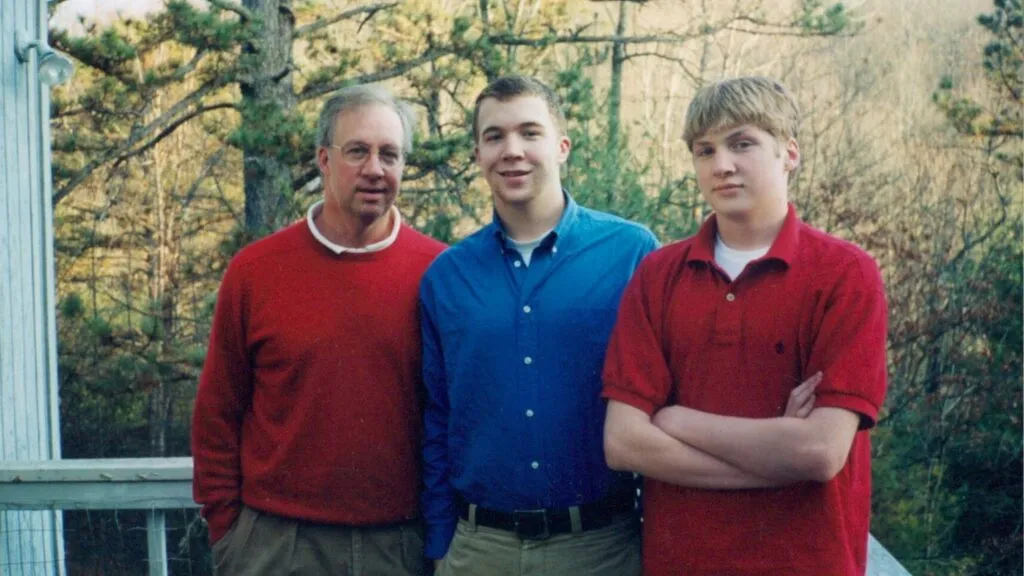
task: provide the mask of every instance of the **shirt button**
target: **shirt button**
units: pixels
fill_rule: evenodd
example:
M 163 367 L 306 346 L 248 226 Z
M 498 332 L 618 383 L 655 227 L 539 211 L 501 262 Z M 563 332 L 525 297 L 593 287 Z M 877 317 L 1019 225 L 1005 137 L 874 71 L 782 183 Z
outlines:
M 527 305 L 524 305 L 522 309 L 524 313 L 529 314 L 530 314 L 532 310 L 531 306 Z
M 528 365 L 532 364 L 533 361 L 531 357 L 528 356 L 523 359 L 524 364 Z
M 735 299 L 735 295 L 732 293 L 728 293 L 726 296 L 726 300 L 729 302 L 733 302 Z
M 531 418 L 534 416 L 534 411 L 531 409 L 527 409 L 525 412 L 526 417 Z
M 552 253 L 554 254 L 558 252 L 557 246 L 553 246 L 551 250 Z
M 539 468 L 539 464 L 537 461 L 533 461 L 532 463 L 531 461 L 531 468 L 535 470 Z
M 516 259 L 513 264 L 515 268 L 521 267 L 522 263 L 521 261 L 517 260 Z

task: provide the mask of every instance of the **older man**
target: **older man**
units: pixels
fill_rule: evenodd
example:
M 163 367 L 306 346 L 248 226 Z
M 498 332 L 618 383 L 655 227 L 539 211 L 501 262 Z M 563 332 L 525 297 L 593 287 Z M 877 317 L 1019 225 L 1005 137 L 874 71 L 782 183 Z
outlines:
M 399 191 L 405 158 L 411 146 L 413 118 L 410 108 L 379 87 L 361 86 L 345 89 L 325 103 L 318 122 L 317 159 L 324 183 L 324 199 L 310 208 L 307 218 L 245 248 L 231 261 L 220 288 L 209 348 L 195 405 L 192 444 L 195 463 L 194 496 L 208 522 L 215 563 L 219 574 L 416 574 L 421 571 L 423 546 L 418 507 L 421 382 L 417 292 L 420 276 L 444 246 L 405 225 L 393 204 Z

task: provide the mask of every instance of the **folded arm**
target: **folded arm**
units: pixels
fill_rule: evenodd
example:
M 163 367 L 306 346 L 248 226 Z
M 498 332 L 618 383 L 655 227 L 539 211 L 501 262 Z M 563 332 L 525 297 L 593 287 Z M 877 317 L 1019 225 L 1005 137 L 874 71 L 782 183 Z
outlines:
M 662 409 L 654 416 L 656 426 L 675 439 L 706 452 L 730 464 L 777 483 L 785 484 L 804 481 L 827 482 L 837 475 L 845 465 L 860 419 L 858 414 L 842 408 L 816 407 L 806 419 L 786 416 L 777 418 L 757 419 L 716 415 L 681 406 L 673 406 Z
M 612 469 L 637 472 L 645 476 L 678 485 L 694 488 L 727 490 L 771 487 L 779 484 L 747 471 L 671 437 L 656 426 L 646 412 L 625 403 L 610 399 L 606 420 L 604 442 L 607 463 Z
M 816 481 L 828 482 L 844 468 L 859 427 L 871 425 L 884 398 L 886 367 L 885 339 L 887 327 L 886 303 L 878 268 L 867 256 L 853 260 L 839 275 L 814 313 L 817 329 L 806 365 L 822 367 L 824 378 L 817 390 L 816 406 L 806 418 L 788 417 L 757 419 L 721 416 L 678 406 L 669 407 L 655 415 L 655 423 L 673 437 L 741 468 L 778 482 Z

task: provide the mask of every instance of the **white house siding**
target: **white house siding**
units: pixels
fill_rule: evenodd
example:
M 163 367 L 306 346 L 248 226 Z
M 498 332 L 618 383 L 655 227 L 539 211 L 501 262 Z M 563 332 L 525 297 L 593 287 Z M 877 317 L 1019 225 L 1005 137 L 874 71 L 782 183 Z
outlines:
M 33 50 L 27 63 L 18 62 L 15 52 L 15 31 L 25 30 L 30 37 L 46 38 L 47 7 L 44 0 L 0 0 L 0 181 L 0 469 L 4 461 L 60 458 L 56 379 L 56 341 L 54 323 L 54 261 L 53 257 L 49 125 L 49 88 L 37 82 L 37 53 Z M 59 512 L 0 512 L 0 574 L 13 576 L 63 574 Z

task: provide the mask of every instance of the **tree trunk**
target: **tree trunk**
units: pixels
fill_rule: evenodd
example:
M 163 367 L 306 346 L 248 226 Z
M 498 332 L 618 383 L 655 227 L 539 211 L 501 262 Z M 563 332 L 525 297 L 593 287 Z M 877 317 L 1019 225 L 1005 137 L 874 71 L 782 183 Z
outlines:
M 612 50 L 611 75 L 608 105 L 608 134 L 607 149 L 610 154 L 616 154 L 619 147 L 621 128 L 621 121 L 620 117 L 622 101 L 622 95 L 623 69 L 626 58 L 624 42 L 614 41 Z M 628 6 L 626 1 L 621 1 L 618 21 L 615 34 L 619 38 L 624 37 L 628 23 Z
M 296 101 L 293 89 L 291 54 L 294 19 L 290 0 L 243 0 L 243 6 L 250 11 L 261 31 L 243 48 L 246 55 L 252 57 L 252 66 L 249 76 L 239 81 L 243 102 L 243 127 L 265 126 L 268 114 L 294 108 Z M 242 146 L 244 166 L 245 230 L 250 237 L 259 237 L 279 228 L 287 216 L 282 208 L 286 205 L 282 200 L 291 193 L 291 172 L 289 166 L 267 146 L 246 137 Z

